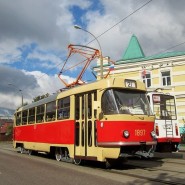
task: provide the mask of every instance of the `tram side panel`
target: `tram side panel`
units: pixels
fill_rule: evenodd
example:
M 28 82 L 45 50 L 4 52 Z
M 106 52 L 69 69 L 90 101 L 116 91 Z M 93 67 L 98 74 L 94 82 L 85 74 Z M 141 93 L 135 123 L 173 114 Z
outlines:
M 14 142 L 19 143 L 25 144 L 27 149 L 38 150 L 38 151 L 42 150 L 40 145 L 42 144 L 46 147 L 42 148 L 45 152 L 49 152 L 52 145 L 59 145 L 63 144 L 68 145 L 74 145 L 74 131 L 73 133 L 74 127 L 74 122 L 73 120 L 70 120 L 66 121 L 61 121 L 46 123 L 42 123 L 23 126 L 18 126 L 14 127 Z
M 98 128 L 97 126 L 98 132 L 98 141 L 99 145 L 108 144 L 112 145 L 121 144 L 126 145 L 142 142 L 149 142 L 153 141 L 153 139 L 151 135 L 151 133 L 153 130 L 153 122 L 143 121 L 144 122 L 138 121 L 112 121 L 114 120 L 110 121 L 98 122 Z M 129 134 L 128 138 L 125 138 L 124 135 L 124 131 L 128 131 L 130 133 Z

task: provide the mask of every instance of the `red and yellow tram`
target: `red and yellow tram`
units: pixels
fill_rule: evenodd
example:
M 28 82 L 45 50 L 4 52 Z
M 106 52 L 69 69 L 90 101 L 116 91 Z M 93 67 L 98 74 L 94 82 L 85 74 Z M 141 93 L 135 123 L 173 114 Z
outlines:
M 77 165 L 83 160 L 94 160 L 108 163 L 128 156 L 139 155 L 152 158 L 156 143 L 156 136 L 154 131 L 154 115 L 152 115 L 146 95 L 145 85 L 141 82 L 122 78 L 108 78 L 80 86 L 77 86 L 53 95 L 34 103 L 19 108 L 15 113 L 13 144 L 15 148 L 20 148 L 21 154 L 25 151 L 34 152 L 46 152 L 55 155 L 56 160 L 72 159 Z

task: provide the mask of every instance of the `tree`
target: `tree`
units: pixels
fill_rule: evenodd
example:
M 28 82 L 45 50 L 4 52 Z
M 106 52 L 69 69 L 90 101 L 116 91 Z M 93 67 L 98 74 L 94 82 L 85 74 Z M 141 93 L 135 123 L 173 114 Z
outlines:
M 7 128 L 6 133 L 7 136 L 12 135 L 13 131 L 13 125 L 9 125 Z
M 33 98 L 33 101 L 31 102 L 36 102 L 40 100 L 48 97 L 49 95 L 49 93 L 46 94 L 37 96 L 38 97 Z

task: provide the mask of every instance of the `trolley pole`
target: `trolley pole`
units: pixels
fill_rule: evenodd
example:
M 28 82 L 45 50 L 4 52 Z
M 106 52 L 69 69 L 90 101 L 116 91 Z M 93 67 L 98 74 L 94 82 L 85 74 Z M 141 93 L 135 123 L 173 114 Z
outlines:
M 12 86 L 18 90 L 21 94 L 21 104 L 23 107 L 23 95 L 22 90 L 18 88 L 18 87 L 13 84 L 7 84 L 11 86 Z
M 93 37 L 97 42 L 99 47 L 100 53 L 100 78 L 103 79 L 103 58 L 101 46 L 96 36 L 87 30 L 84 29 L 77 25 L 74 25 L 74 28 L 82 30 L 88 33 L 92 36 L 93 36 Z

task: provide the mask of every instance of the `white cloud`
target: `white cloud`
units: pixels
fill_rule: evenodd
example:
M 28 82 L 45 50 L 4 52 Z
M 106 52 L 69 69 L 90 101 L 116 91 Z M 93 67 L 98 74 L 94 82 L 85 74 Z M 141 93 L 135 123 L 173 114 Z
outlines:
M 0 42 L 0 63 L 4 63 L 8 64 L 13 63 L 21 58 L 21 51 L 17 49 L 17 42 L 14 42 L 16 41 L 9 39 L 5 39 L 7 40 L 2 40 L 4 41 Z
M 56 55 L 50 52 L 50 53 L 45 52 L 43 53 L 36 50 L 32 53 L 29 53 L 27 57 L 27 60 L 33 60 L 37 61 L 37 65 L 39 66 L 39 65 L 45 68 L 45 69 L 49 69 L 56 68 L 60 69 L 61 67 L 62 62 L 63 62 L 61 58 L 60 58 Z
M 22 94 L 24 98 L 24 102 L 26 102 L 31 103 L 34 97 L 48 93 L 51 94 L 55 93 L 60 89 L 64 88 L 64 85 L 60 80 L 57 75 L 55 75 L 51 76 L 45 73 L 43 73 L 39 71 L 31 71 L 33 72 L 16 70 L 8 67 L 1 66 L 0 69 L 0 79 L 4 78 L 3 81 L 1 79 L 0 88 L 0 103 L 1 107 L 9 108 L 11 109 L 15 109 L 21 105 L 21 100 Z M 67 76 L 62 76 L 62 79 L 65 79 L 66 82 L 69 83 L 74 81 L 74 79 Z M 6 76 L 3 74 L 7 74 Z
M 182 10 L 176 9 L 172 11 L 171 7 L 173 6 L 172 1 L 161 0 L 159 1 L 156 0 L 151 2 L 147 5 L 117 25 L 99 38 L 98 39 L 102 46 L 103 53 L 107 55 L 116 60 L 120 59 L 124 49 L 125 50 L 132 35 L 135 34 L 138 38 L 141 44 L 141 45 L 147 56 L 161 51 L 179 43 L 182 42 L 185 24 L 184 21 L 182 24 Z M 105 11 L 102 15 L 98 12 L 87 12 L 86 17 L 88 23 L 88 29 L 97 36 L 103 33 L 111 27 L 126 17 L 138 8 L 148 1 L 130 1 L 126 1 L 117 0 L 113 3 L 109 0 L 101 0 Z M 180 1 L 181 7 L 185 3 L 184 1 Z M 92 44 L 96 44 L 95 42 Z
M 22 98 L 20 93 L 20 96 L 18 93 L 17 95 L 13 94 L 7 94 L 9 95 L 2 93 L 0 93 L 1 100 L 0 101 L 1 107 L 7 108 L 10 109 L 14 109 L 14 111 L 17 107 L 21 106 L 22 102 Z
M 25 100 L 32 100 L 33 97 L 47 93 L 52 93 L 63 86 L 56 75 L 45 74 L 47 69 L 55 68 L 56 71 L 60 69 L 67 55 L 67 48 L 68 44 L 85 44 L 94 39 L 91 35 L 80 30 L 74 30 L 73 25 L 78 21 L 87 26 L 84 28 L 93 33 L 96 37 L 104 33 L 98 40 L 101 44 L 102 50 L 104 56 L 109 56 L 114 60 L 120 59 L 127 46 L 132 34 L 135 34 L 138 38 L 142 48 L 147 56 L 164 50 L 184 41 L 185 26 L 184 17 L 184 9 L 185 1 L 181 0 L 176 1 L 162 0 L 154 0 L 144 7 L 110 30 L 111 27 L 126 17 L 139 7 L 148 1 L 146 0 L 141 1 L 129 0 L 115 0 L 113 3 L 112 0 L 102 0 L 93 2 L 95 1 L 79 0 L 57 0 L 53 1 L 47 0 L 35 0 L 31 1 L 25 0 L 17 0 L 15 4 L 13 0 L 8 1 L 0 0 L 0 17 L 4 17 L 0 21 L 0 64 L 13 65 L 16 69 L 14 62 L 19 62 L 19 68 L 22 71 L 0 68 L 0 72 L 1 87 L 0 92 L 4 100 L 0 101 L 5 106 L 11 106 L 11 102 L 9 96 L 13 97 L 13 89 L 11 93 L 9 88 L 6 87 L 7 83 L 12 83 L 15 81 L 17 86 L 23 89 Z M 21 50 L 23 46 L 30 46 L 31 43 L 35 43 L 37 47 L 32 49 L 32 51 L 25 54 Z M 86 14 L 78 14 L 76 11 L 77 18 L 71 12 L 73 6 L 78 6 Z M 13 106 L 18 105 L 20 98 L 18 94 L 14 94 L 15 96 Z M 89 45 L 99 49 L 98 43 L 95 41 Z M 32 61 L 35 68 L 28 68 Z M 185 45 L 182 45 L 181 48 L 173 48 L 178 49 L 185 50 Z M 74 80 L 66 75 L 65 78 L 68 80 Z
M 58 92 L 61 89 L 65 87 L 63 83 L 62 83 L 58 77 L 58 75 L 50 76 L 46 74 L 39 71 L 33 71 L 31 72 L 25 71 L 23 72 L 27 75 L 33 75 L 36 79 L 39 87 L 35 88 L 34 88 L 30 91 L 24 91 L 30 96 L 28 97 L 32 97 L 32 101 L 34 97 L 48 93 L 51 94 Z M 74 79 L 67 76 L 63 76 L 63 80 L 64 78 L 67 83 L 74 81 Z

